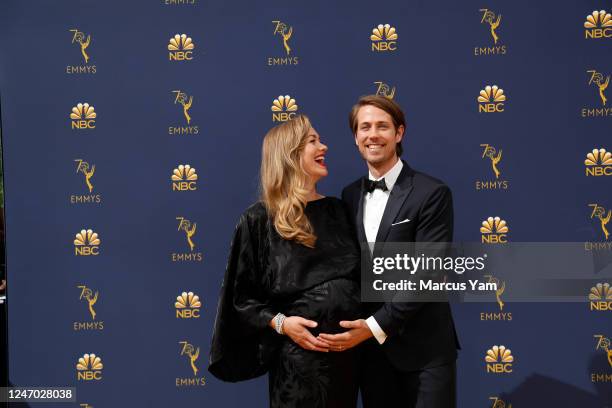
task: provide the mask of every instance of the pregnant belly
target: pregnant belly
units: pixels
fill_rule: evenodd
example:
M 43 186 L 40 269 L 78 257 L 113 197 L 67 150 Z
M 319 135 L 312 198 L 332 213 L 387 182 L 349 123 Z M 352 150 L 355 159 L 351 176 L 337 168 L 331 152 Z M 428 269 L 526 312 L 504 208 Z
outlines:
M 330 333 L 338 333 L 346 330 L 339 326 L 340 320 L 354 320 L 362 317 L 360 311 L 361 307 L 359 286 L 357 282 L 347 279 L 335 279 L 315 286 L 302 293 L 299 297 L 288 304 L 285 313 L 288 316 L 299 316 L 307 319 L 317 321 L 318 327 L 310 331 L 315 335 L 321 332 Z

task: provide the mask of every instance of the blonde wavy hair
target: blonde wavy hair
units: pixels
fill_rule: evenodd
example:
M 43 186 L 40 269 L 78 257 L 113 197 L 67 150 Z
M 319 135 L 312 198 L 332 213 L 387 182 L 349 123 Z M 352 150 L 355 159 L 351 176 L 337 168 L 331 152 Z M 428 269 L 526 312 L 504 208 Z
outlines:
M 307 247 L 314 248 L 316 240 L 313 228 L 304 211 L 307 201 L 308 190 L 306 188 L 307 175 L 302 165 L 301 154 L 307 142 L 308 136 L 312 126 L 307 116 L 303 115 L 296 115 L 293 119 L 272 128 L 266 135 L 263 142 L 260 175 L 260 181 L 261 199 L 273 221 L 275 229 L 282 238 L 295 241 Z

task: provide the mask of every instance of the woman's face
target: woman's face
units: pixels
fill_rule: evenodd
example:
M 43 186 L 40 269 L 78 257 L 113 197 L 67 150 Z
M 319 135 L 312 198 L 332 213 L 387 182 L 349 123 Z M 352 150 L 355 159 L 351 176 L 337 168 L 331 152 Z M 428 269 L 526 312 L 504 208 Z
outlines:
M 306 173 L 308 175 L 312 182 L 316 183 L 320 179 L 328 175 L 328 171 L 324 162 L 324 158 L 327 151 L 327 146 L 321 142 L 320 137 L 314 128 L 311 128 L 308 133 L 306 145 L 301 155 L 302 166 Z

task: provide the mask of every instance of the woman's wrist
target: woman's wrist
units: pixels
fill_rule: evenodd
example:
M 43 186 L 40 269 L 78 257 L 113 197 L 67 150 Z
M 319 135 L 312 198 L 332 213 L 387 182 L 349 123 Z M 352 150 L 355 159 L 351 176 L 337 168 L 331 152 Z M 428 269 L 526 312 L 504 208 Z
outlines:
M 286 318 L 287 318 L 283 313 L 279 313 L 272 319 L 271 324 L 272 328 L 280 335 L 284 335 L 283 325 Z

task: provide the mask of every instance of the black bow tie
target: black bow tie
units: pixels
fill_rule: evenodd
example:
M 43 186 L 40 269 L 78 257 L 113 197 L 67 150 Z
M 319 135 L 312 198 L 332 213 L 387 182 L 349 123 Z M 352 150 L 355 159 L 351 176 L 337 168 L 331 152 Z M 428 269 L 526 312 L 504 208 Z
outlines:
M 386 184 L 384 178 L 381 179 L 377 181 L 371 180 L 366 180 L 365 185 L 365 190 L 367 193 L 371 193 L 376 189 L 380 189 L 383 191 L 388 191 L 387 185 Z

